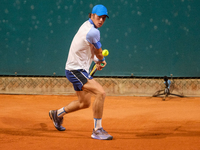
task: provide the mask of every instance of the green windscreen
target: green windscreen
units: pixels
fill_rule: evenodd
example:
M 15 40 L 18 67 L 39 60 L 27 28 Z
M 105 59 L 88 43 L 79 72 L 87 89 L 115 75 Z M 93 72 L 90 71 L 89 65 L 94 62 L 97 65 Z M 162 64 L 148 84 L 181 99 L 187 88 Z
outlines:
M 106 58 L 107 65 L 102 71 L 98 71 L 95 76 L 131 76 L 158 77 L 172 74 L 177 77 L 200 77 L 200 41 L 200 17 L 199 0 L 113 0 L 89 0 L 85 1 L 71 0 L 1 0 L 0 5 L 0 75 L 33 75 L 49 76 L 54 75 L 61 76 L 65 76 L 65 65 L 68 55 L 70 45 L 73 38 L 81 24 L 88 19 L 88 15 L 92 10 L 93 6 L 97 4 L 102 4 L 106 6 L 108 10 L 109 17 L 100 29 L 101 37 L 102 49 L 108 49 L 110 53 Z

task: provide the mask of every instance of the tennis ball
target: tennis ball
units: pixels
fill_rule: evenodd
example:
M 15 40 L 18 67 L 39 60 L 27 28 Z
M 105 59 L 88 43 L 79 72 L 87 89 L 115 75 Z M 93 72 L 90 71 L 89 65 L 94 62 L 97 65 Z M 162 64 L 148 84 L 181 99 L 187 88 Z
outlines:
M 108 56 L 109 55 L 109 51 L 106 49 L 105 48 L 102 52 L 103 56 Z

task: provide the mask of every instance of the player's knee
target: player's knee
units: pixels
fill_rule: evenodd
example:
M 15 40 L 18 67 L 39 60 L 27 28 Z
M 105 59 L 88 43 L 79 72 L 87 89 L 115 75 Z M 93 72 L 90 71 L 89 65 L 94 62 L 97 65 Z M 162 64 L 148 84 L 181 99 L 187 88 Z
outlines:
M 105 91 L 100 91 L 98 95 L 102 101 L 103 100 L 104 100 L 106 96 L 106 95 Z
M 89 108 L 91 104 L 91 102 L 90 101 L 86 101 L 86 102 L 81 103 L 80 107 L 83 109 L 85 108 Z
M 104 91 L 103 91 L 102 96 L 105 100 L 106 94 L 106 92 Z

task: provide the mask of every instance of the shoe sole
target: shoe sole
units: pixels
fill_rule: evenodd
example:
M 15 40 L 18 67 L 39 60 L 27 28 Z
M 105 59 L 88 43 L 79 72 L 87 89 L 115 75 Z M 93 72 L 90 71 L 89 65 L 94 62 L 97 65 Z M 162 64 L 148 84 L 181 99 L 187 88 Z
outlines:
M 53 120 L 52 113 L 51 114 L 52 110 L 49 111 L 49 116 L 51 120 Z
M 52 121 L 51 109 L 49 112 L 49 116 Z
M 114 137 L 110 136 L 109 137 L 105 139 L 101 138 L 96 138 L 96 137 L 92 135 L 90 136 L 94 139 L 103 140 L 112 140 L 113 138 Z
M 55 127 L 57 129 L 54 122 L 52 114 L 53 110 L 50 110 L 49 112 L 49 116 L 51 120 L 52 120 Z

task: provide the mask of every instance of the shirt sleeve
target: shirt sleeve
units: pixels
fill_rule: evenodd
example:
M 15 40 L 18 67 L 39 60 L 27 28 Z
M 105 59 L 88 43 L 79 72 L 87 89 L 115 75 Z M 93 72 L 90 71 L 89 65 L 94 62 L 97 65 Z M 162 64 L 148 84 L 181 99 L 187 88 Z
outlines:
M 100 34 L 99 30 L 95 28 L 91 28 L 89 32 L 87 33 L 86 37 L 87 41 L 95 46 L 95 48 L 99 49 L 100 47 L 101 49 L 102 44 L 101 46 L 100 38 Z

